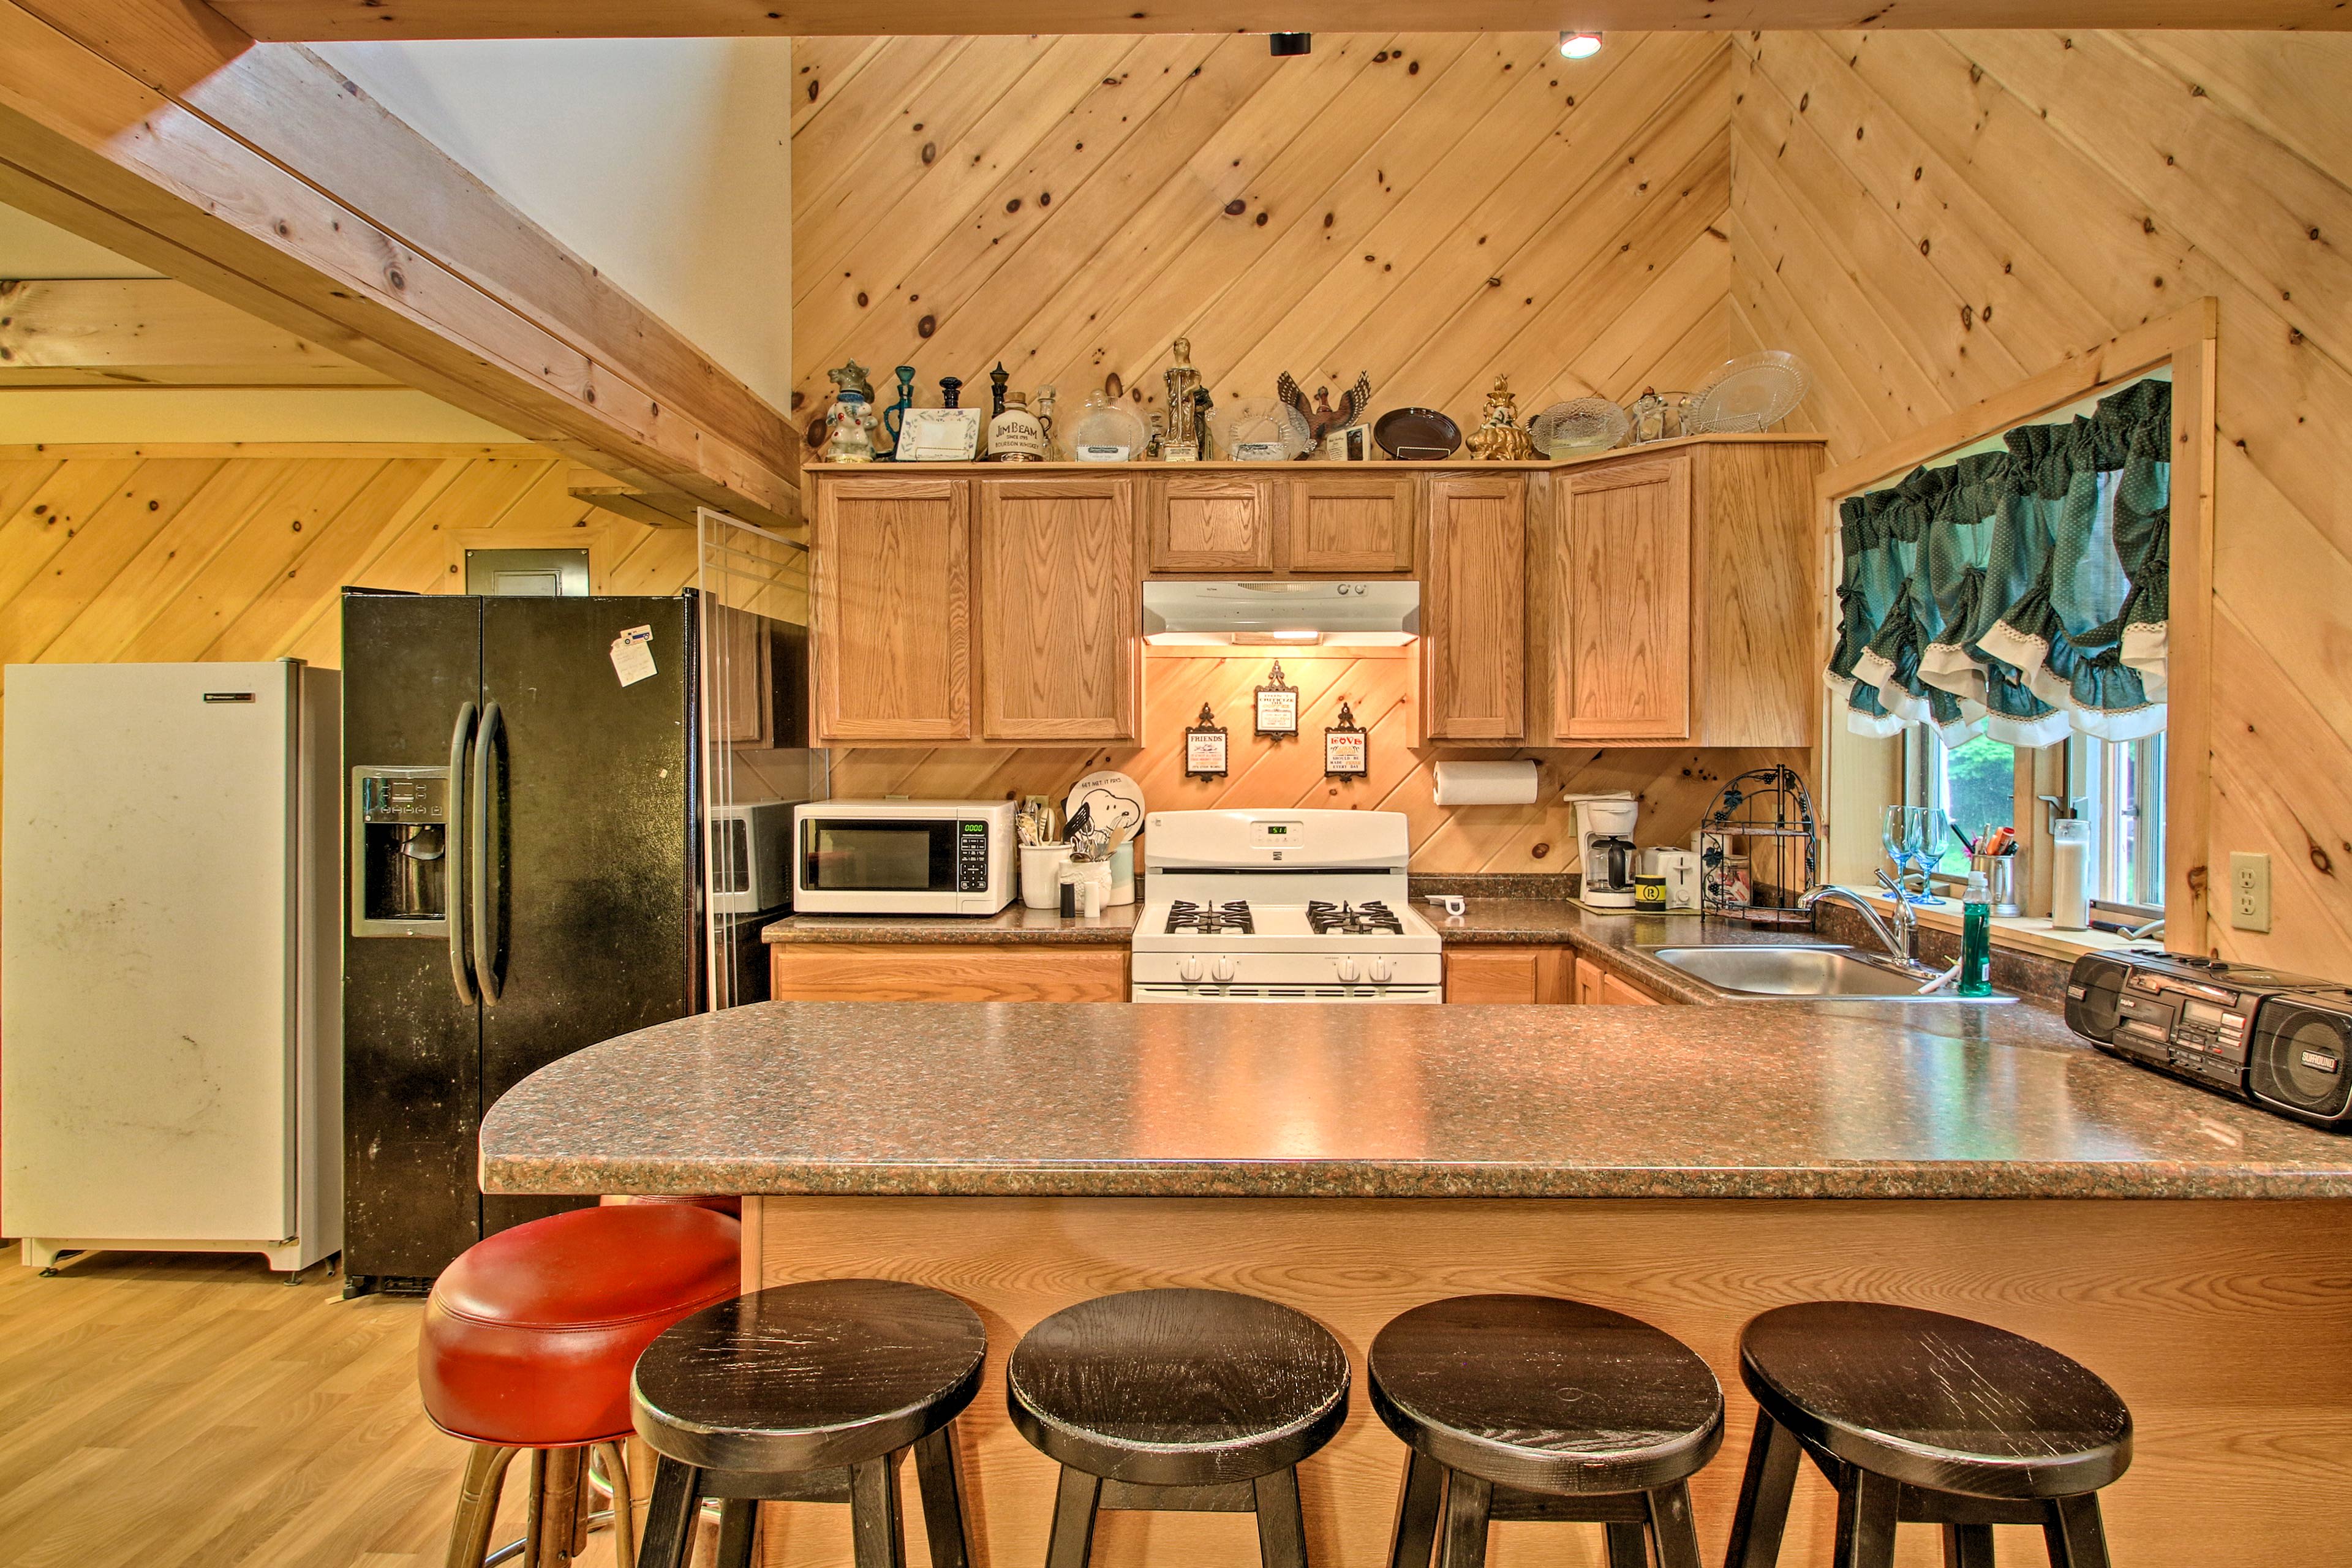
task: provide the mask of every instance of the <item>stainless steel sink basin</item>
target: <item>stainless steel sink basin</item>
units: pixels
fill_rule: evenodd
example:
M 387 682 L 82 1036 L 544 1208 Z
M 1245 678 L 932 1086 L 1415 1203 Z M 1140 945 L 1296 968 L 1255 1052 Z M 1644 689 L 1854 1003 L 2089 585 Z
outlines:
M 1961 997 L 1950 988 L 1923 995 L 1918 993 L 1925 977 L 1906 973 L 1846 947 L 1832 945 L 1774 946 L 1727 945 L 1705 947 L 1641 947 L 1639 951 L 1738 1000 L 1805 998 L 1980 1005 L 2013 1002 L 2009 993 L 1977 998 Z

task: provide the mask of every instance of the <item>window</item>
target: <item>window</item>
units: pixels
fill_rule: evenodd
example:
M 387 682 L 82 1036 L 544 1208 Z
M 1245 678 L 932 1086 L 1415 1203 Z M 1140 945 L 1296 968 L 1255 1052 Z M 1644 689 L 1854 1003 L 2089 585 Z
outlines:
M 2015 825 L 2015 753 L 2012 746 L 1979 735 L 1957 749 L 1946 746 L 1931 729 L 1916 724 L 1906 731 L 1907 803 L 1943 808 L 1954 827 L 1973 841 L 1989 829 Z M 1938 847 L 1939 857 L 1931 869 L 1934 877 L 1965 882 L 1968 858 L 1959 843 L 1947 832 Z
M 2161 733 L 2137 741 L 2111 742 L 2080 737 L 2069 743 L 2069 777 L 2083 780 L 2077 794 L 2087 801 L 2084 813 L 2093 821 L 2095 853 L 2094 900 L 2121 905 L 2153 917 L 2161 911 L 2164 897 L 2163 851 L 2165 739 Z
M 2161 915 L 2164 899 L 2165 738 L 2161 733 L 2136 741 L 2114 742 L 2076 735 L 2059 744 L 2069 794 L 2094 825 L 2094 900 L 2115 908 L 2094 911 L 2094 923 L 2127 927 Z M 1980 735 L 1957 748 L 1946 746 L 1926 725 L 1913 724 L 1904 731 L 1906 803 L 1943 808 L 1956 828 L 1973 841 L 1989 829 L 2010 826 L 2030 839 L 2047 836 L 2049 812 L 2019 780 L 2018 756 L 2011 746 Z M 1941 892 L 1964 887 L 1968 868 L 1962 847 L 1948 834 L 1931 874 Z

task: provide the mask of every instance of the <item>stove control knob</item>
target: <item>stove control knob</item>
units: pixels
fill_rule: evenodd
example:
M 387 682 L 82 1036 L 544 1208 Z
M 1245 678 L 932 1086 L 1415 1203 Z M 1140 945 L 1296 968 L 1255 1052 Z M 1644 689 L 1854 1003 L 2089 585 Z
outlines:
M 1393 977 L 1393 966 L 1386 957 L 1376 957 L 1371 960 L 1370 970 L 1370 979 L 1376 983 L 1386 983 Z
M 1342 983 L 1351 983 L 1357 980 L 1359 971 L 1356 960 L 1352 957 L 1342 957 L 1337 961 L 1337 978 Z
M 1214 980 L 1219 983 L 1228 983 L 1234 979 L 1236 971 L 1234 962 L 1229 957 L 1220 957 L 1215 960 L 1212 973 Z
M 1180 974 L 1182 980 L 1188 983 L 1196 983 L 1202 977 L 1203 970 L 1202 961 L 1197 957 L 1188 956 L 1180 963 Z

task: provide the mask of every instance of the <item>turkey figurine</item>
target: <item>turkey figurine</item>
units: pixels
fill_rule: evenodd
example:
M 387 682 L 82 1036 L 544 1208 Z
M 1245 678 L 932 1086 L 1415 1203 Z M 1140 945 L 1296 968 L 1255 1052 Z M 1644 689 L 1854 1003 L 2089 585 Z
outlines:
M 1359 424 L 1371 399 L 1372 387 L 1368 372 L 1360 373 L 1355 384 L 1342 396 L 1337 408 L 1330 405 L 1328 386 L 1318 386 L 1311 407 L 1298 382 L 1286 371 L 1277 378 L 1277 397 L 1300 414 L 1307 420 L 1313 440 L 1308 455 L 1318 453 L 1328 434 Z

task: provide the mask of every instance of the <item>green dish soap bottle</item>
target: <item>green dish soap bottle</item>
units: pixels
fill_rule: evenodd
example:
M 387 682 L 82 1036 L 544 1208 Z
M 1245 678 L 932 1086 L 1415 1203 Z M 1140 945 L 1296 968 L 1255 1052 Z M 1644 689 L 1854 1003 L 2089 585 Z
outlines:
M 1990 980 L 1990 902 L 1989 884 L 1985 872 L 1971 870 L 1963 900 L 1961 950 L 1958 994 L 1966 997 L 1983 997 L 1994 994 Z

